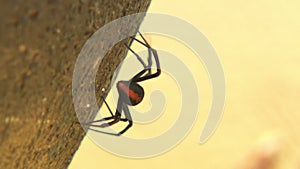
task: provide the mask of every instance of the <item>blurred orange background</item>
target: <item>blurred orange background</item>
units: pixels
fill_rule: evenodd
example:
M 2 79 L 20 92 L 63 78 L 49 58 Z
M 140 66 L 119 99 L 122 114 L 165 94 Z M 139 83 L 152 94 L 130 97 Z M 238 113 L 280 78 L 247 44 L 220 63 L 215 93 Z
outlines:
M 130 168 L 195 168 L 210 169 L 214 168 L 230 169 L 235 168 L 246 160 L 253 160 L 251 154 L 261 147 L 271 151 L 278 152 L 274 168 L 279 169 L 295 169 L 300 166 L 300 153 L 298 149 L 300 145 L 300 137 L 298 131 L 298 125 L 300 121 L 299 103 L 300 83 L 299 73 L 300 57 L 299 41 L 300 37 L 300 1 L 293 0 L 287 1 L 280 0 L 274 1 L 239 1 L 235 0 L 227 1 L 205 1 L 153 0 L 147 12 L 164 13 L 176 16 L 189 22 L 199 29 L 208 38 L 215 48 L 218 54 L 224 70 L 226 81 L 226 103 L 224 113 L 220 124 L 216 131 L 206 143 L 202 144 L 198 143 L 201 131 L 208 115 L 211 96 L 211 87 L 207 73 L 201 63 L 195 62 L 195 55 L 181 44 L 157 35 L 147 35 L 153 47 L 164 49 L 182 57 L 184 61 L 195 73 L 198 78 L 197 83 L 204 92 L 199 94 L 202 100 L 197 120 L 188 136 L 179 144 L 167 153 L 147 159 L 133 159 L 120 157 L 107 152 L 96 145 L 87 136 L 83 141 L 72 162 L 68 169 L 82 169 L 107 168 L 111 169 Z M 125 134 L 129 136 L 137 136 L 141 137 L 153 135 L 153 131 L 159 131 L 170 126 L 178 114 L 174 113 L 179 108 L 173 105 L 181 99 L 171 94 L 178 92 L 177 88 L 170 87 L 170 78 L 164 74 L 160 80 L 155 80 L 143 84 L 146 91 L 150 91 L 158 87 L 165 91 L 167 102 L 171 104 L 166 107 L 164 114 L 159 121 L 155 122 L 149 126 L 136 125 Z M 151 106 L 147 102 L 136 109 L 140 111 L 147 110 Z M 108 97 L 109 104 L 114 105 L 113 101 Z

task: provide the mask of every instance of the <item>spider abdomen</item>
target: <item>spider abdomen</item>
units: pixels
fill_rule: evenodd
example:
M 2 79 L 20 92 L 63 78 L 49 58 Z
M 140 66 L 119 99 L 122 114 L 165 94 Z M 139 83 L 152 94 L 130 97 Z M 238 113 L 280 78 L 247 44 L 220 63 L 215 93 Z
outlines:
M 134 106 L 140 103 L 143 99 L 144 95 L 144 91 L 142 87 L 138 84 L 133 82 L 123 81 L 119 81 L 117 85 L 117 86 L 119 93 L 119 94 L 122 99 L 126 104 Z

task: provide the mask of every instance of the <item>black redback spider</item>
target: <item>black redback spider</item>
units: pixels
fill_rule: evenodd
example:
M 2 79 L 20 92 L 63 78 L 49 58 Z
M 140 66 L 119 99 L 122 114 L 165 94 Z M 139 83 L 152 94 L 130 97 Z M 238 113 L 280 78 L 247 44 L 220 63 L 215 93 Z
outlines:
M 89 122 L 84 124 L 91 127 L 95 127 L 104 128 L 115 124 L 120 121 L 129 122 L 127 126 L 122 130 L 118 133 L 110 133 L 102 131 L 97 131 L 99 132 L 112 135 L 119 136 L 128 130 L 133 124 L 131 116 L 129 111 L 128 106 L 134 106 L 138 104 L 143 100 L 144 94 L 144 89 L 137 83 L 143 81 L 157 77 L 161 74 L 161 70 L 157 52 L 156 50 L 152 48 L 139 31 L 139 33 L 142 38 L 144 42 L 139 40 L 134 37 L 129 37 L 136 41 L 148 48 L 148 65 L 146 65 L 139 55 L 132 50 L 127 44 L 125 44 L 128 49 L 134 54 L 141 63 L 143 65 L 144 69 L 135 75 L 134 77 L 127 81 L 119 81 L 117 84 L 117 88 L 119 96 L 116 111 L 114 116 L 109 106 L 103 97 L 102 97 L 111 115 L 110 117 L 106 117 L 99 120 Z M 151 73 L 152 59 L 152 54 L 153 54 L 156 64 L 157 69 L 155 73 Z M 111 119 L 112 121 L 98 125 L 92 123 L 107 121 Z M 122 111 L 124 111 L 125 118 L 121 118 Z

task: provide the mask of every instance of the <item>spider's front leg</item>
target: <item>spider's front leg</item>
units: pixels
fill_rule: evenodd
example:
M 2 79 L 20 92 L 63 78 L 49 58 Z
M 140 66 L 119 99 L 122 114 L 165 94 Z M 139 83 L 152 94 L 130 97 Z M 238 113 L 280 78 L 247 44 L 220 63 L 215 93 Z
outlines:
M 148 73 L 146 75 L 152 74 L 152 68 L 151 70 L 152 64 L 152 53 L 151 48 L 148 48 L 148 67 L 147 65 Z
M 143 42 L 133 37 L 131 37 L 131 38 L 148 48 L 149 57 L 148 60 L 149 64 L 148 62 L 149 67 L 145 67 L 144 70 L 143 70 L 134 76 L 131 80 L 131 81 L 135 82 L 139 82 L 153 78 L 158 77 L 161 73 L 160 63 L 159 60 L 158 56 L 157 51 L 150 46 L 142 35 L 142 34 L 139 33 L 142 38 L 145 41 Z M 152 60 L 152 54 L 153 54 L 156 64 L 156 72 L 154 73 L 151 72 Z M 144 73 L 149 72 L 146 74 Z
M 136 57 L 143 66 L 145 70 L 146 68 L 148 71 L 147 75 L 148 74 L 152 74 L 151 68 L 152 66 L 152 53 L 151 49 L 152 49 L 148 42 L 146 40 L 140 32 L 138 32 L 144 41 L 144 42 L 139 41 L 139 40 L 132 36 L 129 38 L 133 38 L 131 39 L 134 40 L 140 43 L 148 48 L 148 60 L 147 58 L 148 63 L 147 66 L 141 57 L 126 44 L 125 45 Z
M 134 51 L 126 44 L 124 44 L 136 57 L 143 66 L 145 70 L 146 69 L 152 66 L 152 60 L 150 57 L 150 56 L 149 54 L 148 61 L 148 65 L 146 65 L 142 58 Z M 150 62 L 151 62 L 151 65 L 149 65 L 149 60 L 151 60 Z
M 144 42 L 143 44 L 141 41 L 137 41 L 142 44 L 148 48 L 148 65 L 147 67 L 149 70 L 147 74 L 148 76 L 148 74 L 152 74 L 151 68 L 152 66 L 152 47 L 150 45 L 141 33 L 138 31 L 139 34 L 142 38 Z M 133 37 L 131 37 L 135 40 L 137 40 Z
M 144 69 L 134 76 L 130 81 L 136 82 L 140 82 L 146 80 L 157 77 L 158 76 L 161 74 L 160 61 L 159 63 L 158 55 L 156 50 L 152 48 L 140 32 L 138 32 L 142 38 L 144 42 L 141 41 L 132 36 L 131 38 L 144 46 L 148 48 L 148 65 L 146 65 L 140 56 L 135 52 L 126 44 L 125 45 L 137 58 L 141 63 L 143 65 Z M 157 69 L 156 73 L 152 73 L 152 68 L 151 70 L 152 64 L 152 53 L 157 64 L 156 65 Z

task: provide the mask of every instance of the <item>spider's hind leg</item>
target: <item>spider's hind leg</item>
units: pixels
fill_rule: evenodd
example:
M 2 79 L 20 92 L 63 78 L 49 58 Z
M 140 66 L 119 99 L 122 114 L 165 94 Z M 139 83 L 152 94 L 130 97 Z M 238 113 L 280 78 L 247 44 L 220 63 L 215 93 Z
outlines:
M 110 108 L 110 107 L 103 96 L 102 97 L 102 98 L 111 115 L 110 117 L 106 117 L 99 120 L 92 121 L 85 123 L 81 123 L 84 125 L 91 125 L 93 123 L 105 121 L 110 120 L 114 118 L 115 118 L 113 114 L 111 109 Z
M 124 129 L 117 134 L 118 135 L 120 135 L 124 133 L 130 128 L 133 126 L 132 117 L 131 116 L 128 108 L 127 105 L 123 105 L 123 109 L 125 116 L 129 123 L 128 124 Z

